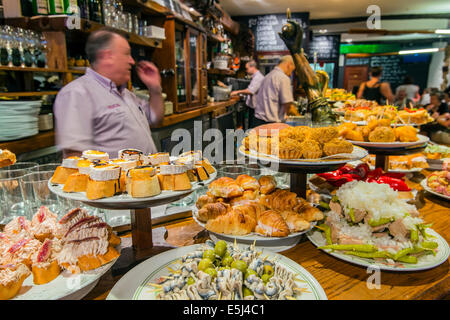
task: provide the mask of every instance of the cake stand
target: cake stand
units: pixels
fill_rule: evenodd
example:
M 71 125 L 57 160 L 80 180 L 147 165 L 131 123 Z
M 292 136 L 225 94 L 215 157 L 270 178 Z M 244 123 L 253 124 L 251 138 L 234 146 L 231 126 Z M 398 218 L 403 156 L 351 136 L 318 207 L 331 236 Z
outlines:
M 279 159 L 269 156 L 261 154 L 255 154 L 244 149 L 246 148 L 242 144 L 238 151 L 242 155 L 260 163 L 265 166 L 273 168 L 275 166 L 279 172 L 288 173 L 290 174 L 290 190 L 295 193 L 300 197 L 306 199 L 307 183 L 307 173 L 321 173 L 335 170 L 349 162 L 362 159 L 368 155 L 367 151 L 361 147 L 355 146 L 351 156 L 344 158 L 334 158 L 311 160 L 289 160 Z
M 132 242 L 132 247 L 122 249 L 121 255 L 112 269 L 114 275 L 125 273 L 131 268 L 141 261 L 149 257 L 169 249 L 169 247 L 161 247 L 153 246 L 152 233 L 151 208 L 154 207 L 174 202 L 186 197 L 198 189 L 212 182 L 216 178 L 217 174 L 215 171 L 208 180 L 192 183 L 192 189 L 183 191 L 162 191 L 160 195 L 144 198 L 133 198 L 128 195 L 118 195 L 113 197 L 96 200 L 88 200 L 84 192 L 76 193 L 67 193 L 62 191 L 62 185 L 54 185 L 49 182 L 48 186 L 50 191 L 63 198 L 71 200 L 80 201 L 90 206 L 103 209 L 117 210 L 120 209 L 129 209 L 131 216 Z

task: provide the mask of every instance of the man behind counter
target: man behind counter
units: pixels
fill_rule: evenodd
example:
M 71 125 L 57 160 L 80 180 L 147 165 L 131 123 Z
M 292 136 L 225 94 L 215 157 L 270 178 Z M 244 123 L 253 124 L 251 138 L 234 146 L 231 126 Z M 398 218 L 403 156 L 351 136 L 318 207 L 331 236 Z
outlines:
M 56 126 L 56 137 L 59 148 L 63 150 L 63 156 L 80 155 L 83 150 L 93 149 L 109 153 L 111 157 L 117 157 L 118 150 L 126 148 L 133 148 L 138 149 L 148 154 L 157 152 L 150 130 L 150 125 L 158 124 L 163 119 L 164 113 L 159 71 L 154 64 L 146 61 L 139 62 L 137 68 L 137 74 L 149 91 L 150 97 L 149 101 L 145 101 L 138 98 L 125 87 L 131 77 L 131 69 L 135 64 L 128 41 L 120 34 L 105 28 L 91 33 L 86 44 L 86 53 L 91 65 L 86 71 L 85 75 L 73 81 L 60 90 L 56 98 L 54 108 Z
M 261 125 L 274 122 L 282 122 L 286 115 L 287 110 L 293 105 L 293 95 L 290 76 L 295 69 L 295 65 L 291 55 L 283 56 L 278 64 L 270 73 L 266 75 L 262 82 L 254 101 L 255 117 L 251 121 L 251 127 L 255 127 Z

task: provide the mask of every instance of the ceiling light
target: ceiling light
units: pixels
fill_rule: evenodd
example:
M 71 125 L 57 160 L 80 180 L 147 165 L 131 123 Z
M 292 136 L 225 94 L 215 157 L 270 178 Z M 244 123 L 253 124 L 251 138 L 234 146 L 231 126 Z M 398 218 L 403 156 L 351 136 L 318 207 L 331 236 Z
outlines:
M 450 34 L 450 29 L 437 29 L 436 28 L 435 33 L 440 34 Z
M 426 49 L 408 50 L 403 50 L 399 51 L 399 54 L 403 55 L 404 54 L 409 54 L 422 53 L 426 53 L 435 52 L 439 51 L 439 48 L 428 48 Z
M 322 33 L 323 34 L 327 32 L 327 29 L 321 29 L 320 28 L 319 33 Z
M 352 43 L 352 39 L 346 39 L 345 41 L 348 43 Z

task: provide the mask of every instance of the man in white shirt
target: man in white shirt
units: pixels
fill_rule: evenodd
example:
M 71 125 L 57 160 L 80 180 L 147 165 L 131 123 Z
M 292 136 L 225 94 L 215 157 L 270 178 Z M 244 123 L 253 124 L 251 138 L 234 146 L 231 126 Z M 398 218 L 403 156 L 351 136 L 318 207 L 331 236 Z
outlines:
M 279 64 L 264 78 L 254 101 L 255 103 L 255 116 L 252 120 L 252 127 L 258 126 L 263 124 L 277 122 L 281 122 L 285 119 L 286 113 L 294 102 L 290 76 L 295 69 L 295 65 L 291 55 L 281 57 Z
M 258 70 L 256 61 L 252 60 L 246 63 L 246 70 L 247 74 L 251 76 L 252 79 L 247 89 L 241 90 L 232 91 L 230 96 L 235 96 L 241 94 L 247 95 L 246 99 L 246 103 L 249 107 L 254 108 L 253 100 L 254 100 L 262 82 L 264 79 L 264 75 Z

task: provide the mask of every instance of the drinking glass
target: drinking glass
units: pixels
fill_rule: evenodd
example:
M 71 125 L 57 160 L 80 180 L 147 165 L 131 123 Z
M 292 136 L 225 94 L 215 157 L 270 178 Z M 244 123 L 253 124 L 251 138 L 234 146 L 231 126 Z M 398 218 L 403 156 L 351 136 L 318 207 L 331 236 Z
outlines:
M 57 167 L 61 165 L 60 163 L 49 163 L 47 164 L 41 164 L 31 170 L 33 172 L 50 171 L 55 171 Z
M 25 207 L 19 182 L 21 177 L 27 174 L 29 172 L 24 169 L 22 170 L 10 170 L 12 171 L 4 170 L 0 170 L 0 217 L 1 223 L 6 224 L 15 217 L 25 215 Z
M 48 187 L 48 180 L 53 176 L 53 171 L 42 171 L 38 172 L 33 172 L 23 176 L 19 181 L 25 206 L 25 215 L 30 219 L 37 210 L 42 206 L 46 206 L 51 211 L 59 216 L 64 208 L 60 204 L 57 195 L 51 192 Z
M 229 177 L 235 179 L 240 175 L 245 174 L 257 178 L 261 175 L 261 168 L 256 164 L 247 163 L 243 163 L 242 161 L 233 160 L 231 161 L 223 161 L 216 165 L 217 175 L 219 177 Z

